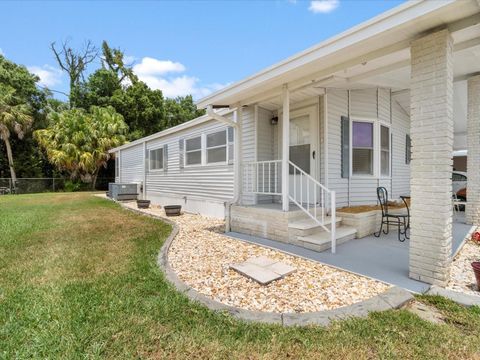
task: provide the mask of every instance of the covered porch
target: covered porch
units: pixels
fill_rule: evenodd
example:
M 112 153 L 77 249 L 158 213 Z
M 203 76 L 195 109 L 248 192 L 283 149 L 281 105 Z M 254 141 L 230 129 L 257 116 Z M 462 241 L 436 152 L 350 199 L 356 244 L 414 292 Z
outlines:
M 408 2 L 392 12 L 318 45 L 225 90 L 201 100 L 204 106 L 227 106 L 237 109 L 238 169 L 236 183 L 238 196 L 234 207 L 242 208 L 246 229 L 249 221 L 260 229 L 278 229 L 277 223 L 268 224 L 267 218 L 287 217 L 287 232 L 282 235 L 287 241 L 280 246 L 305 246 L 313 243 L 319 253 L 327 259 L 322 247 L 329 235 L 330 251 L 337 254 L 328 256 L 344 263 L 355 262 L 347 257 L 341 257 L 341 249 L 350 249 L 361 260 L 361 254 L 375 253 L 375 247 L 381 256 L 386 238 L 353 240 L 340 245 L 338 230 L 345 225 L 337 217 L 336 210 L 340 207 L 376 203 L 376 188 L 382 186 L 388 189 L 391 200 L 397 200 L 400 195 L 412 195 L 410 241 L 385 248 L 401 260 L 403 266 L 395 272 L 407 274 L 412 280 L 444 286 L 448 280 L 452 254 L 468 229 L 454 220 L 452 201 L 452 159 L 454 150 L 468 150 L 468 191 L 465 223 L 480 225 L 480 39 L 480 6 L 477 1 Z M 290 208 L 292 204 L 301 209 L 307 222 L 306 226 L 296 224 L 294 229 L 304 232 L 299 235 L 290 232 Z M 273 215 L 274 210 L 262 214 L 256 211 L 265 204 L 279 204 L 284 215 Z

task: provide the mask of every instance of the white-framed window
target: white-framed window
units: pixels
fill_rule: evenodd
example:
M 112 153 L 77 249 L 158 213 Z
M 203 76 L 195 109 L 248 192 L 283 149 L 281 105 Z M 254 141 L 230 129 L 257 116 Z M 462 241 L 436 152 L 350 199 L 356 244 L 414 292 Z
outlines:
M 202 137 L 201 135 L 191 138 L 185 139 L 185 166 L 200 165 L 202 164 Z
M 351 167 L 353 176 L 374 176 L 374 138 L 375 134 L 373 121 L 353 120 L 351 127 L 351 160 L 352 165 Z
M 383 177 L 390 177 L 391 167 L 390 161 L 391 157 L 390 154 L 391 144 L 391 140 L 390 129 L 388 126 L 381 124 L 380 127 L 380 175 Z
M 227 130 L 222 130 L 212 133 L 206 134 L 206 164 L 218 163 L 227 162 Z
M 149 150 L 149 170 L 153 171 L 158 170 L 163 170 L 164 166 L 164 153 L 163 148 L 155 148 L 157 149 L 153 149 Z

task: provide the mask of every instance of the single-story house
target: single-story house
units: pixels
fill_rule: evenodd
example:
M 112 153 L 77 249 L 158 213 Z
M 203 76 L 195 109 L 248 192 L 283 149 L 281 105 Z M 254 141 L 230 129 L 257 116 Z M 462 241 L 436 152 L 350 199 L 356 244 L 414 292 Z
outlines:
M 468 222 L 480 225 L 480 39 L 480 2 L 476 0 L 422 0 L 408 2 L 251 76 L 199 100 L 197 106 L 208 111 L 204 116 L 111 150 L 117 158 L 116 182 L 138 182 L 143 184 L 143 196 L 161 204 L 181 204 L 185 210 L 225 218 L 229 227 L 235 231 L 285 242 L 295 242 L 307 246 L 306 238 L 335 250 L 336 242 L 354 238 L 357 231 L 337 218 L 336 209 L 347 206 L 377 204 L 376 187 L 384 186 L 394 201 L 403 195 L 411 195 L 411 214 L 409 272 L 411 278 L 432 284 L 445 284 L 452 255 L 452 159 L 454 150 L 468 150 L 468 201 L 466 216 Z

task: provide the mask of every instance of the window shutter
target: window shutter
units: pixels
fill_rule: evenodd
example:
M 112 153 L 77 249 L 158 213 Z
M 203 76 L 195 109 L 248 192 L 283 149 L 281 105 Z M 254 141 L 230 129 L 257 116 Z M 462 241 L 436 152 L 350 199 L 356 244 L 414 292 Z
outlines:
M 407 133 L 406 138 L 405 156 L 405 164 L 410 164 L 411 158 L 411 139 L 409 135 Z
M 184 139 L 182 138 L 180 139 L 179 140 L 179 165 L 180 169 L 184 168 Z
M 163 170 L 165 173 L 168 169 L 168 144 L 165 144 L 163 147 Z
M 343 115 L 341 118 L 341 178 L 349 178 L 350 168 L 349 170 L 350 162 L 350 148 L 349 150 L 350 138 L 349 131 L 350 129 L 349 118 Z

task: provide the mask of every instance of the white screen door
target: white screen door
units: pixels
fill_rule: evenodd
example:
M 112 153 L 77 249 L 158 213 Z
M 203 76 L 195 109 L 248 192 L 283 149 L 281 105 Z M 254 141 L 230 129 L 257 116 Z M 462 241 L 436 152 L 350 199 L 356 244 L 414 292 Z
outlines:
M 290 118 L 290 130 L 289 149 L 290 161 L 296 165 L 306 173 L 317 179 L 317 167 L 318 155 L 317 143 L 318 137 L 317 118 L 315 108 L 310 108 L 305 110 L 292 112 Z M 314 188 L 307 180 L 306 176 L 300 176 L 298 171 L 294 175 L 294 168 L 290 167 L 290 177 L 289 182 L 290 194 L 296 194 L 296 200 L 300 199 L 301 194 L 302 203 L 308 203 L 313 204 L 317 203 L 318 195 L 316 200 Z

